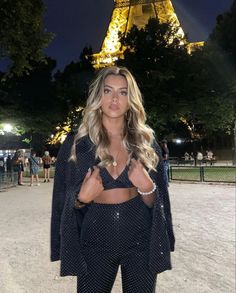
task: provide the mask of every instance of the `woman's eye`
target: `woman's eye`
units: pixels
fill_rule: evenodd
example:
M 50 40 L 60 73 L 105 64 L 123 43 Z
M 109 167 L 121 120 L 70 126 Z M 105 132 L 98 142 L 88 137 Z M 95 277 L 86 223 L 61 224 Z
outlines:
M 121 95 L 124 96 L 128 95 L 127 94 L 127 91 L 121 91 Z
M 104 93 L 107 94 L 111 91 L 108 89 L 104 89 Z

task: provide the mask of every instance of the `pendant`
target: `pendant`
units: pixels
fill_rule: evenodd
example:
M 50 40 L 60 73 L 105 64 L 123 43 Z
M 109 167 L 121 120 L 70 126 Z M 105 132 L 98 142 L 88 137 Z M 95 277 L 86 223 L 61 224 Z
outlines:
M 114 160 L 112 164 L 115 168 L 117 166 L 117 162 Z

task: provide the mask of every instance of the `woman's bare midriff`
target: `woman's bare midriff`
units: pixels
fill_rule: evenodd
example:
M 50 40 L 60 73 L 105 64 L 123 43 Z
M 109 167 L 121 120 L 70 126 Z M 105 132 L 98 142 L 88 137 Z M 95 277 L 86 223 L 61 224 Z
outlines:
M 109 204 L 115 204 L 124 202 L 129 200 L 137 196 L 138 195 L 137 190 L 134 186 L 133 188 L 117 188 L 108 190 L 104 190 L 99 196 L 94 199 L 95 204 L 96 203 Z

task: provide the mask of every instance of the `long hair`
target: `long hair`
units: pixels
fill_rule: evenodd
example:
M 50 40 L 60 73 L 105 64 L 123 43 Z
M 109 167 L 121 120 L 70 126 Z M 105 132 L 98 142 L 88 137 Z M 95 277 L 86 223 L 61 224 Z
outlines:
M 76 160 L 76 144 L 81 137 L 88 135 L 90 139 L 96 147 L 96 157 L 101 160 L 101 165 L 106 166 L 112 163 L 113 159 L 109 153 L 108 148 L 109 144 L 110 144 L 107 132 L 102 123 L 101 98 L 102 98 L 104 87 L 104 82 L 107 76 L 112 75 L 118 75 L 122 76 L 127 80 L 128 88 L 128 110 L 125 115 L 123 135 L 123 143 L 128 151 L 129 155 L 133 156 L 139 159 L 149 170 L 153 169 L 155 170 L 158 160 L 158 158 L 154 150 L 151 146 L 154 139 L 154 132 L 150 127 L 146 125 L 146 116 L 140 91 L 134 78 L 127 68 L 123 67 L 112 66 L 101 69 L 98 73 L 97 76 L 91 84 L 89 88 L 89 94 L 86 106 L 84 110 L 82 122 L 75 136 L 74 143 L 72 147 L 70 160 Z

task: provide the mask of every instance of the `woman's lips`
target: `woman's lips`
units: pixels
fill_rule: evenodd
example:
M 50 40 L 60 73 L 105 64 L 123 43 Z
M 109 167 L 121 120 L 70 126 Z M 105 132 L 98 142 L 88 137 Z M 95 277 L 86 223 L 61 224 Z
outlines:
M 112 110 L 119 110 L 119 106 L 114 104 L 113 104 L 108 107 Z

